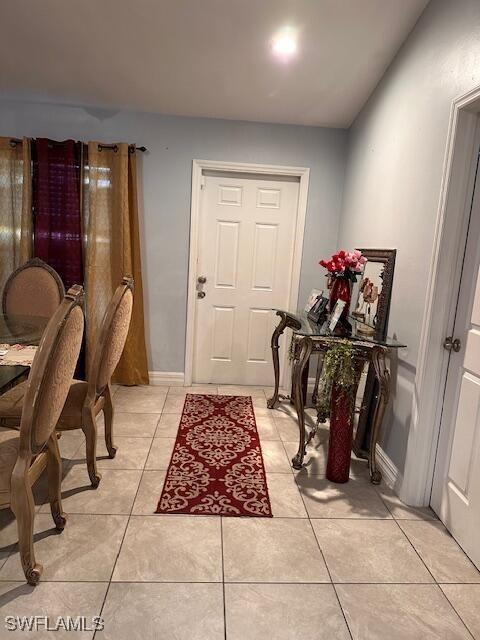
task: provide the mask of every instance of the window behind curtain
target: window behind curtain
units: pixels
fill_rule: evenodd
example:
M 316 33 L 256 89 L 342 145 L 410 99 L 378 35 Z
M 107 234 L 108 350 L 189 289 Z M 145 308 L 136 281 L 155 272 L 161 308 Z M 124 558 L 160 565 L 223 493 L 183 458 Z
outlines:
M 32 144 L 33 178 L 34 244 L 34 255 L 43 260 L 56 270 L 62 279 L 67 290 L 72 284 L 83 284 L 82 232 L 81 217 L 81 143 L 70 140 L 59 142 L 47 139 L 39 138 Z

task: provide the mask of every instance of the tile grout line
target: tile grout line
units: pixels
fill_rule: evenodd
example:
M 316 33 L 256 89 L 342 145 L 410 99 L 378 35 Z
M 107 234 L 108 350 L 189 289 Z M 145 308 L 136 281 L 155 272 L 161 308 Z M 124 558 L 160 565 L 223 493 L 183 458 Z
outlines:
M 353 635 L 349 625 L 336 588 L 334 582 L 333 582 L 331 573 L 324 554 L 314 530 L 303 495 L 297 482 L 294 474 L 293 473 L 295 485 L 298 491 L 303 504 L 312 533 L 326 568 L 336 599 L 346 625 L 346 627 L 351 639 L 353 640 Z
M 433 580 L 433 584 L 438 584 L 437 581 L 427 565 L 408 536 L 403 530 L 398 522 L 394 519 L 393 520 L 404 537 L 406 539 L 413 550 L 422 563 Z
M 475 640 L 475 637 L 473 633 L 472 633 L 464 620 L 457 610 L 448 597 L 441 588 L 439 584 L 436 582 L 434 586 L 438 589 L 440 593 L 446 600 L 448 604 L 449 604 L 456 615 L 465 628 L 467 632 L 472 638 L 472 640 Z
M 447 594 L 444 592 L 439 583 L 435 584 L 439 589 L 441 593 L 446 599 L 447 601 L 450 605 L 467 630 L 467 631 L 471 636 L 473 640 L 475 640 L 475 636 L 465 621 L 449 598 Z M 446 583 L 444 584 L 448 584 L 450 583 Z
M 232 580 L 225 583 L 226 585 L 235 584 L 239 584 L 256 585 L 260 584 L 281 585 L 318 585 L 327 586 L 330 584 L 340 586 L 346 585 L 361 586 L 403 586 L 407 587 L 412 586 L 425 586 L 436 587 L 441 585 L 430 582 L 362 582 L 348 581 L 318 582 L 291 581 L 274 582 L 266 580 L 258 581 L 247 580 L 243 581 Z M 115 584 L 214 584 L 219 585 L 223 583 L 219 580 L 200 580 L 196 581 L 188 580 L 166 580 L 150 579 L 146 581 L 138 580 L 127 580 L 115 581 Z M 86 579 L 68 580 L 64 579 L 60 580 L 51 580 L 42 580 L 40 584 L 58 584 L 62 583 L 71 584 L 109 584 L 109 580 L 105 579 L 100 580 Z M 3 583 L 13 583 L 21 585 L 27 584 L 18 578 L 14 579 L 9 578 L 0 580 L 0 585 Z M 445 586 L 478 586 L 479 583 L 441 583 Z
M 409 543 L 431 576 L 434 581 L 433 585 L 436 587 L 445 598 L 450 605 L 457 616 L 469 634 L 474 638 L 465 622 L 448 598 L 441 588 L 440 585 L 433 574 L 430 570 L 426 563 L 423 559 L 413 543 L 407 534 L 396 520 L 394 520 L 398 527 Z
M 351 630 L 338 594 L 335 583 L 333 581 L 331 573 L 324 554 L 319 542 L 318 538 L 316 537 L 314 529 L 310 518 L 307 519 L 309 523 L 315 540 L 318 548 L 320 552 L 329 576 L 331 585 L 333 590 L 341 612 L 346 625 L 347 630 L 350 636 L 353 640 L 353 635 Z M 302 498 L 303 501 L 303 495 Z
M 153 435 L 143 466 L 142 471 L 132 504 L 130 510 L 123 535 L 115 558 L 105 594 L 100 608 L 99 617 L 102 617 L 103 612 L 112 582 L 113 575 L 119 558 L 129 525 L 131 519 L 134 506 L 145 471 L 145 467 L 153 445 L 154 437 Z M 97 633 L 96 629 L 91 640 L 95 640 Z M 160 414 L 159 421 L 164 409 L 165 399 L 162 407 L 162 411 Z
M 289 472 L 282 473 L 270 472 L 274 475 L 285 475 L 289 477 L 293 476 L 296 489 L 300 495 L 307 516 L 298 518 L 298 517 L 287 516 L 285 519 L 299 519 L 303 520 L 308 519 L 317 545 L 323 560 L 339 606 L 346 624 L 350 637 L 352 637 L 352 633 L 346 619 L 345 613 L 340 601 L 336 585 L 381 585 L 385 586 L 392 585 L 401 585 L 406 587 L 415 585 L 436 586 L 454 611 L 468 632 L 469 637 L 473 635 L 465 622 L 447 596 L 441 588 L 440 584 L 435 578 L 406 533 L 402 528 L 401 522 L 406 521 L 418 521 L 418 518 L 403 518 L 397 519 L 378 490 L 378 496 L 388 512 L 391 516 L 390 520 L 394 520 L 433 579 L 433 582 L 391 582 L 387 583 L 381 582 L 333 582 L 331 573 L 313 527 L 313 521 L 318 520 L 352 520 L 356 521 L 360 520 L 375 521 L 380 520 L 385 521 L 385 518 L 363 518 L 359 517 L 351 518 L 346 517 L 334 518 L 311 518 L 306 507 L 304 497 L 299 486 L 297 477 L 290 467 Z M 106 585 L 106 591 L 100 609 L 100 617 L 104 610 L 110 587 L 112 583 L 113 574 L 121 552 L 126 535 L 133 513 L 134 507 L 142 481 L 147 473 L 146 464 L 156 437 L 156 431 L 162 415 L 175 415 L 163 413 L 165 402 L 164 402 L 151 441 L 141 472 L 137 488 L 130 509 L 130 513 L 118 514 L 126 517 L 126 523 L 124 532 L 114 561 L 110 579 L 104 580 L 48 580 L 42 582 L 51 583 L 60 583 L 64 582 L 76 584 L 89 583 Z M 225 596 L 226 584 L 225 579 L 224 534 L 223 517 L 220 517 L 221 550 L 222 556 L 222 578 L 223 600 L 224 638 L 227 639 L 226 612 L 226 601 Z M 142 584 L 154 583 L 159 584 L 219 584 L 219 581 L 178 581 L 150 580 L 146 582 L 135 580 L 122 580 L 121 583 Z M 267 582 L 263 581 L 255 582 L 236 582 L 234 581 L 230 584 L 250 584 L 254 585 L 263 584 L 270 584 L 274 585 L 289 584 L 295 585 L 302 584 L 308 585 L 319 584 L 315 582 Z M 76 468 L 73 461 L 69 460 L 66 466 L 68 470 Z M 84 445 L 83 441 L 71 456 L 74 458 Z M 288 461 L 289 458 L 284 441 L 280 438 L 284 450 Z M 140 415 L 140 412 L 116 412 L 119 413 L 126 413 L 132 415 Z M 455 583 L 444 583 L 447 584 L 471 585 L 470 583 L 460 582 Z M 130 437 L 144 438 L 148 436 L 132 436 Z M 94 515 L 116 515 L 114 514 L 101 514 L 95 513 Z M 3 566 L 10 554 L 7 557 L 0 566 Z M 165 401 L 168 396 L 169 391 L 166 392 Z M 108 469 L 99 469 L 100 473 Z M 92 637 L 96 638 L 96 631 Z M 276 427 L 275 419 L 272 419 Z M 119 472 L 124 469 L 118 469 Z M 38 511 L 41 507 L 39 504 Z M 178 514 L 178 516 L 186 514 Z M 264 393 L 266 396 L 266 389 Z
M 226 611 L 225 585 L 224 549 L 223 532 L 223 516 L 220 516 L 220 524 L 221 544 L 222 566 L 222 583 L 223 605 L 223 610 L 224 632 L 224 640 L 227 640 L 227 634 Z

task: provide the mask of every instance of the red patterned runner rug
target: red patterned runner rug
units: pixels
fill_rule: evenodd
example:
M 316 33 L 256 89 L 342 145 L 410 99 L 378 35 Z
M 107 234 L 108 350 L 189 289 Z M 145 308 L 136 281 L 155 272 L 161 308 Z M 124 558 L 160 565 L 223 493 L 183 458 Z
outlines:
M 156 513 L 183 513 L 195 515 L 250 516 L 272 517 L 261 449 L 251 397 L 203 395 L 187 394 L 174 448 Z

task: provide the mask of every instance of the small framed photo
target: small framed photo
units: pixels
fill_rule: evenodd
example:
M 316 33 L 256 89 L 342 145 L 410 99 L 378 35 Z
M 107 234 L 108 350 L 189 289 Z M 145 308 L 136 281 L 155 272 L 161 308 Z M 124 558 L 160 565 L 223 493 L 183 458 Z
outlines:
M 304 310 L 307 313 L 311 311 L 317 302 L 322 296 L 324 291 L 316 289 L 312 289 L 307 300 Z
M 318 325 L 322 319 L 323 320 L 327 314 L 327 307 L 329 300 L 322 295 L 318 297 L 316 302 L 312 308 L 307 314 L 308 319 L 312 321 Z
M 337 300 L 337 301 L 329 319 L 328 330 L 333 333 L 337 325 L 346 303 L 342 300 Z

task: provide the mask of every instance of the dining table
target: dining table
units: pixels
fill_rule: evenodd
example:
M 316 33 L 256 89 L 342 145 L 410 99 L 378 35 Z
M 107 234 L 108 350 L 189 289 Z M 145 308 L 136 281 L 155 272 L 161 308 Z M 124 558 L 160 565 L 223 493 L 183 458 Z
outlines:
M 38 345 L 48 322 L 48 318 L 40 317 L 37 316 L 2 313 L 0 316 L 0 344 L 13 345 L 30 345 L 34 346 Z M 0 396 L 12 387 L 26 379 L 30 370 L 30 366 L 20 365 L 2 364 L 0 355 Z

